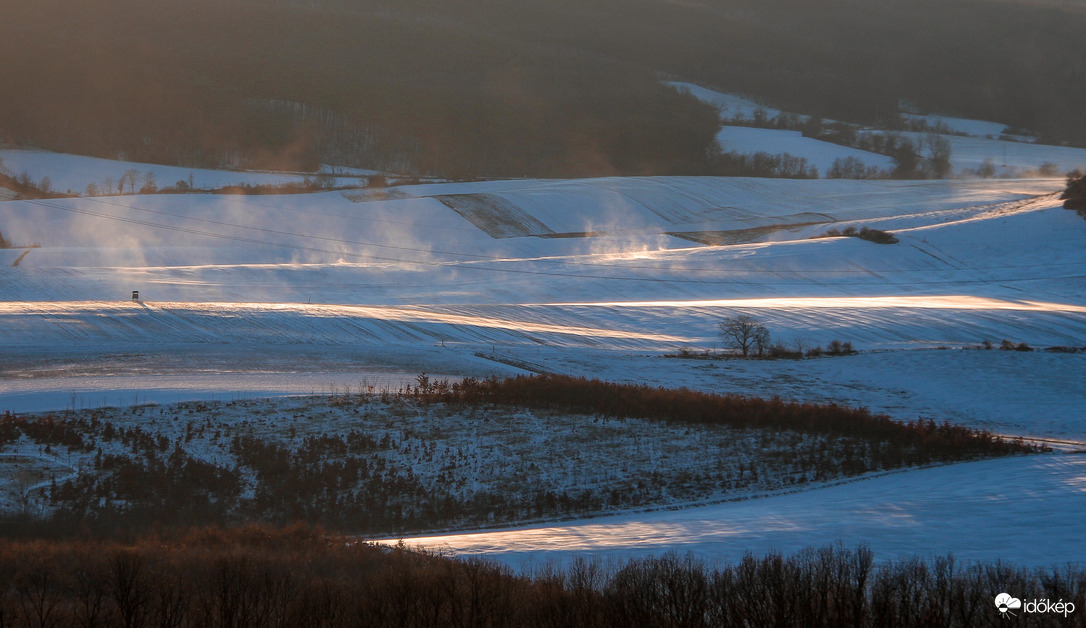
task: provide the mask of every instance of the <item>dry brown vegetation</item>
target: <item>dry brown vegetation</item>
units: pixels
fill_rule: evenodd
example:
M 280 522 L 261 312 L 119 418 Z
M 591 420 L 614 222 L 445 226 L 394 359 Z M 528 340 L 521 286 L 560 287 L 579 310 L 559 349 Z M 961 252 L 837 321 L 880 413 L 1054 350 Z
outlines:
M 145 626 L 248 628 L 272 626 L 347 627 L 519 626 L 524 627 L 598 626 L 603 627 L 853 626 L 934 627 L 997 626 L 1006 621 L 992 604 L 993 592 L 1014 591 L 1024 599 L 1059 600 L 1083 609 L 1086 574 L 1076 568 L 1031 571 L 1002 564 L 962 566 L 949 557 L 877 564 L 870 549 L 830 546 L 793 555 L 747 556 L 736 564 L 711 567 L 689 555 L 666 554 L 610 566 L 582 559 L 565 566 L 546 566 L 529 575 L 517 575 L 498 563 L 479 558 L 457 559 L 370 544 L 305 527 L 275 528 L 249 526 L 235 529 L 203 528 L 171 535 L 149 535 L 122 540 L 0 541 L 0 622 L 2 626 L 127 628 Z M 1071 626 L 1082 615 L 1075 613 L 1069 623 L 1060 615 L 1031 615 L 1029 626 Z
M 682 423 L 725 425 L 732 427 L 820 433 L 869 438 L 878 442 L 879 457 L 891 464 L 918 464 L 980 456 L 1036 452 L 1038 447 L 1019 441 L 1010 441 L 985 431 L 922 419 L 909 422 L 896 421 L 885 415 L 874 414 L 864 408 L 851 408 L 838 405 L 790 402 L 775 398 L 769 400 L 733 394 L 720 395 L 689 390 L 614 383 L 591 379 L 557 375 L 540 375 L 488 380 L 469 379 L 453 384 L 427 385 L 419 394 L 440 401 L 473 404 L 512 404 L 530 407 L 556 408 L 579 413 L 596 413 L 609 416 L 646 418 Z
M 434 382 L 420 374 L 416 386 L 399 392 L 368 391 L 275 404 L 271 402 L 183 403 L 166 407 L 87 410 L 56 415 L 0 417 L 0 447 L 44 463 L 67 465 L 68 471 L 48 471 L 54 479 L 27 483 L 0 521 L 0 532 L 20 530 L 32 521 L 40 534 L 64 534 L 65 529 L 106 536 L 122 529 L 136 532 L 160 526 L 167 511 L 171 525 L 308 522 L 344 532 L 387 535 L 577 517 L 627 509 L 747 497 L 898 468 L 1039 451 L 1039 447 L 932 420 L 899 422 L 863 409 L 618 384 L 560 376 Z M 618 454 L 613 465 L 585 462 L 604 449 Z

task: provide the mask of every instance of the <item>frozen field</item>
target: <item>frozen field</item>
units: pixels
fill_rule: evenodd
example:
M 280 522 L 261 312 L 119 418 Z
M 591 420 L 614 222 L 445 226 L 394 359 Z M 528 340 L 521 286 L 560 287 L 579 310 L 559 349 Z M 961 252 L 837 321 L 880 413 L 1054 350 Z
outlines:
M 1086 347 L 1086 221 L 1059 207 L 1060 180 L 888 181 L 781 181 L 685 177 L 438 184 L 291 196 L 154 195 L 0 202 L 0 231 L 15 244 L 37 242 L 42 248 L 0 250 L 0 409 L 23 411 L 210 398 L 226 401 L 272 395 L 319 393 L 365 381 L 409 382 L 419 372 L 451 377 L 548 371 L 670 386 L 862 405 L 908 420 L 923 416 L 1019 435 L 1086 442 L 1086 353 L 1051 353 L 1045 347 Z M 1079 455 L 1055 454 L 914 471 L 804 493 L 537 530 L 414 541 L 468 553 L 489 549 L 517 566 L 586 551 L 613 553 L 687 549 L 714 558 L 842 540 L 894 555 L 929 552 L 1039 564 L 1086 557 L 1086 546 L 1069 528 L 1081 517 L 1086 478 Z M 796 361 L 685 360 L 663 357 L 683 349 L 720 349 L 716 322 L 739 312 L 755 315 L 781 343 L 811 346 L 844 339 L 861 351 L 857 356 Z M 850 226 L 891 230 L 900 241 L 886 246 L 848 237 L 810 238 Z M 979 349 L 1006 339 L 1038 349 L 1030 352 Z
M 951 165 L 957 176 L 987 165 L 992 167 L 994 176 L 1020 176 L 1037 172 L 1042 164 L 1049 163 L 1059 171 L 1086 170 L 1086 149 L 1035 144 L 1033 138 L 1016 136 L 1009 132 L 1008 125 L 997 122 L 970 120 L 946 116 L 903 114 L 905 119 L 926 122 L 931 128 L 943 131 L 951 146 Z M 836 158 L 855 157 L 867 165 L 893 171 L 894 161 L 887 156 L 805 137 L 797 131 L 724 125 L 717 138 L 723 150 L 746 154 L 761 152 L 772 154 L 786 153 L 805 158 L 818 169 L 819 175 L 825 177 Z M 758 114 L 770 121 L 783 112 L 736 95 L 722 93 L 687 83 L 674 82 L 670 85 L 718 108 L 725 124 L 736 119 L 750 121 Z M 902 133 L 917 146 L 921 146 L 926 133 Z
M 819 547 L 843 540 L 849 545 L 868 544 L 879 560 L 954 555 L 959 561 L 1004 561 L 1019 565 L 1043 567 L 1081 562 L 1085 552 L 1080 523 L 1086 515 L 1086 456 L 1040 456 L 960 464 L 905 472 L 802 492 L 695 508 L 611 517 L 562 525 L 462 535 L 408 539 L 408 543 L 459 554 L 486 554 L 527 572 L 550 562 L 563 562 L 574 556 L 585 556 L 616 564 L 631 556 L 659 555 L 661 548 L 694 554 L 711 561 L 736 562 L 747 553 L 762 554 L 770 550 L 788 554 L 810 547 Z

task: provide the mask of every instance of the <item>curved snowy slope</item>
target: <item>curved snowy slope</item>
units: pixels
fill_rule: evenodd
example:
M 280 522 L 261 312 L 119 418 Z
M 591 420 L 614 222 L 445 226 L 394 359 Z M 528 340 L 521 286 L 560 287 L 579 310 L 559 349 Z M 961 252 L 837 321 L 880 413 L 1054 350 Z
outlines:
M 864 405 L 902 419 L 931 416 L 1000 431 L 1083 440 L 1082 354 L 981 351 L 871 351 L 1009 339 L 1034 345 L 1086 346 L 1086 221 L 1058 205 L 1059 181 L 890 182 L 782 181 L 685 177 L 432 184 L 373 191 L 282 196 L 167 195 L 0 202 L 0 232 L 17 243 L 41 242 L 42 248 L 0 250 L 0 407 L 47 409 L 225 393 L 309 392 L 322 384 L 349 385 L 378 373 L 489 374 L 547 370 L 662 385 Z M 711 558 L 834 542 L 869 543 L 881 556 L 953 551 L 960 557 L 1047 564 L 1084 554 L 1080 531 L 1084 471 L 1081 456 L 1050 456 L 983 462 L 904 473 L 803 493 L 684 511 L 622 517 L 543 529 L 420 541 L 464 553 L 492 550 L 517 566 L 530 554 L 539 562 L 583 551 L 623 555 L 689 548 Z M 758 316 L 784 342 L 851 340 L 863 355 L 796 362 L 672 360 L 659 357 L 683 347 L 717 349 L 716 322 L 741 311 Z M 892 230 L 901 242 L 884 246 L 853 238 L 808 238 L 848 226 Z M 1023 530 L 1040 531 L 1044 543 L 1032 545 Z
M 518 257 L 640 251 L 692 245 L 689 238 L 708 233 L 731 233 L 728 243 L 787 239 L 792 228 L 846 221 L 870 221 L 903 215 L 926 214 L 930 221 L 943 222 L 938 212 L 1018 200 L 1060 188 L 1053 180 L 917 182 L 877 181 L 804 181 L 737 178 L 680 177 L 672 178 L 625 178 L 567 181 L 520 181 L 397 187 L 397 199 L 353 202 L 359 195 L 337 193 L 266 196 L 199 195 L 150 195 L 8 202 L 3 205 L 2 228 L 11 241 L 44 244 L 23 262 L 27 267 L 184 266 L 213 263 L 353 262 L 364 261 L 425 265 L 435 262 L 475 262 Z M 499 233 L 488 236 L 487 226 Z
M 873 166 L 885 171 L 893 171 L 895 164 L 894 160 L 888 156 L 806 137 L 799 131 L 768 129 L 749 127 L 724 125 L 715 138 L 724 152 L 733 152 L 745 155 L 750 155 L 762 152 L 774 155 L 785 153 L 807 159 L 808 165 L 816 167 L 819 176 L 827 176 L 838 159 L 851 158 L 858 159 L 869 167 Z
M 868 544 L 879 559 L 954 555 L 959 561 L 1009 562 L 1016 565 L 1046 567 L 1074 562 L 1086 554 L 1086 541 L 1080 532 L 1080 523 L 1086 515 L 1086 456 L 1058 455 L 984 461 L 911 471 L 797 493 L 681 510 L 626 515 L 526 529 L 407 539 L 408 545 L 462 555 L 481 554 L 523 570 L 579 556 L 607 560 L 659 554 L 663 548 L 679 552 L 691 551 L 704 561 L 738 562 L 748 552 L 758 556 L 771 551 L 786 553 L 842 542 L 849 546 Z
M 637 178 L 426 185 L 397 189 L 399 198 L 372 201 L 338 193 L 280 196 L 161 195 L 3 203 L 0 229 L 16 242 L 42 242 L 42 249 L 0 251 L 0 299 L 9 303 L 1 316 L 18 318 L 23 343 L 51 341 L 57 330 L 50 307 L 26 302 L 86 302 L 69 309 L 85 312 L 77 326 L 91 338 L 111 337 L 110 317 L 98 316 L 137 290 L 149 305 L 130 314 L 147 317 L 138 338 L 197 342 L 216 318 L 185 302 L 420 305 L 409 314 L 357 309 L 350 316 L 359 320 L 381 320 L 398 330 L 381 337 L 409 343 L 420 335 L 404 326 L 422 313 L 437 330 L 421 337 L 458 342 L 567 344 L 570 338 L 618 346 L 636 345 L 669 350 L 682 343 L 706 347 L 714 342 L 715 320 L 734 311 L 748 311 L 766 317 L 781 337 L 823 337 L 835 331 L 868 347 L 972 342 L 1009 337 L 1040 344 L 1083 344 L 1085 258 L 1080 253 L 1086 222 L 1060 207 L 1054 196 L 1031 196 L 1052 189 L 1046 181 L 948 182 L 781 181 L 709 178 Z M 340 331 L 316 308 L 243 306 L 259 320 L 284 317 L 284 343 L 312 336 L 364 343 L 368 333 Z M 832 225 L 892 229 L 902 241 L 882 246 L 853 238 L 808 239 Z M 150 314 L 160 305 L 194 320 L 170 325 Z M 697 240 L 741 242 L 730 246 L 702 246 Z M 509 235 L 541 226 L 547 234 Z M 564 333 L 569 326 L 592 333 Z M 448 313 L 460 316 L 449 328 Z M 312 326 L 331 325 L 326 334 Z
M 706 177 L 629 177 L 580 180 L 489 182 L 473 184 L 437 184 L 403 187 L 402 192 L 419 196 L 484 195 L 481 200 L 495 197 L 502 199 L 556 233 L 602 232 L 607 234 L 638 233 L 677 233 L 712 230 L 727 231 L 875 218 L 969 207 L 1015 200 L 1060 189 L 1062 180 L 975 181 L 888 181 L 796 180 Z

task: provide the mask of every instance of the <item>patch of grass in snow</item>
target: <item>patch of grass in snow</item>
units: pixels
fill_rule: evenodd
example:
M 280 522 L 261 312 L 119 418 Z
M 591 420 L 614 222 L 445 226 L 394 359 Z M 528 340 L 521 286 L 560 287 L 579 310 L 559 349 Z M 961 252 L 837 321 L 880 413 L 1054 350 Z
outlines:
M 553 376 L 450 384 L 419 377 L 418 386 L 398 392 L 368 392 L 300 398 L 102 409 L 43 416 L 5 415 L 0 422 L 0 455 L 38 456 L 39 473 L 63 463 L 71 472 L 5 506 L 9 515 L 36 514 L 58 526 L 143 529 L 161 523 L 164 512 L 173 526 L 254 521 L 282 524 L 302 521 L 360 534 L 397 534 L 577 517 L 612 511 L 747 497 L 901 467 L 1037 450 L 971 430 L 922 422 L 903 425 L 861 410 L 611 384 Z

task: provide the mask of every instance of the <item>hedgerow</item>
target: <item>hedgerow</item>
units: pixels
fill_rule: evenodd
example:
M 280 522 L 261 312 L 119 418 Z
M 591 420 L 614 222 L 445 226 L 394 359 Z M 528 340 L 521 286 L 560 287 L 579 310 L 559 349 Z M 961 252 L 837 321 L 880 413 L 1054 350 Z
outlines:
M 821 404 L 757 398 L 734 394 L 713 394 L 681 388 L 671 389 L 559 375 L 532 375 L 503 379 L 466 379 L 458 383 L 415 390 L 423 398 L 450 403 L 518 405 L 535 408 L 556 408 L 572 412 L 631 418 L 658 419 L 672 422 L 819 433 L 858 437 L 879 442 L 889 458 L 911 464 L 983 456 L 1038 452 L 1041 448 L 1018 440 L 1008 440 L 986 431 L 920 418 L 910 422 L 897 421 L 864 408 L 850 408 L 833 403 Z

